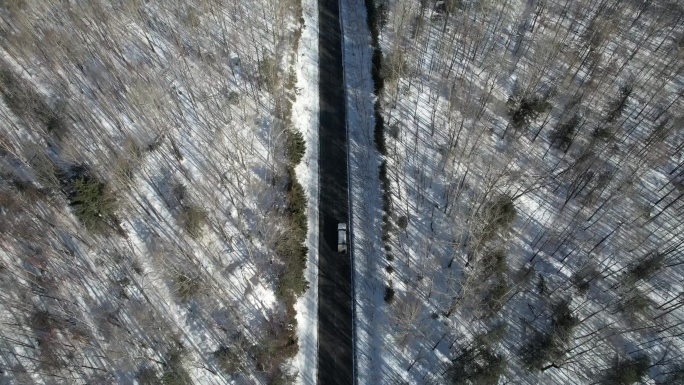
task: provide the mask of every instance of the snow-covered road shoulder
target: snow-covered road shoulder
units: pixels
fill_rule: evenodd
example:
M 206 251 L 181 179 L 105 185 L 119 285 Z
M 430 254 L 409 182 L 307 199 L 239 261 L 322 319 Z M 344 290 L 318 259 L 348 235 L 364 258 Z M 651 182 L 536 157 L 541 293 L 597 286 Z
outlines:
M 292 117 L 294 128 L 300 130 L 306 141 L 306 152 L 303 160 L 296 169 L 297 178 L 304 189 L 307 199 L 308 233 L 306 241 L 308 252 L 305 276 L 309 284 L 309 288 L 294 306 L 297 313 L 297 333 L 299 340 L 299 350 L 293 362 L 299 373 L 297 384 L 316 385 L 318 362 L 318 258 L 319 230 L 318 217 L 319 193 L 318 172 L 319 81 L 318 46 L 318 13 L 317 2 L 313 0 L 302 0 L 304 24 L 298 48 L 296 65 L 297 85 L 297 98 L 294 104 Z

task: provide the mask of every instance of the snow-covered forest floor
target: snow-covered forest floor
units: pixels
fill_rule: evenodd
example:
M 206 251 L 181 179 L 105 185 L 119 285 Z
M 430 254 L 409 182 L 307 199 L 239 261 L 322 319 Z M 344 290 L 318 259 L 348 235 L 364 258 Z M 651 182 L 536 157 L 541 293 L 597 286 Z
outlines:
M 357 364 L 359 383 L 546 384 L 633 384 L 681 384 L 684 378 L 684 172 L 684 70 L 684 4 L 680 1 L 568 1 L 564 0 L 442 1 L 375 0 L 372 4 L 370 30 L 376 32 L 382 53 L 380 106 L 385 139 L 374 138 L 370 67 L 373 46 L 358 24 L 360 1 L 348 0 L 343 18 L 350 132 L 350 153 L 354 183 L 380 189 L 376 170 L 385 161 L 379 180 L 387 185 L 384 226 L 382 197 L 354 190 Z M 377 243 L 382 235 L 385 250 Z
M 301 179 L 311 182 L 309 163 L 318 155 L 303 149 L 316 125 L 317 95 L 309 96 L 295 106 L 301 127 L 292 128 L 291 109 L 300 88 L 315 88 L 315 36 L 304 39 L 314 51 L 298 47 L 304 21 L 315 23 L 315 3 L 309 0 L 305 16 L 298 0 L 212 1 L 11 1 L 0 3 L 0 367 L 1 384 L 223 384 L 284 383 L 292 380 L 298 370 L 290 365 L 298 347 L 296 334 L 316 327 L 310 313 L 298 316 L 306 325 L 296 326 L 294 301 L 305 289 L 306 195 L 316 194 L 308 182 L 304 189 L 294 180 L 294 168 L 303 156 L 306 163 L 296 171 Z M 296 305 L 303 313 L 312 304 Z

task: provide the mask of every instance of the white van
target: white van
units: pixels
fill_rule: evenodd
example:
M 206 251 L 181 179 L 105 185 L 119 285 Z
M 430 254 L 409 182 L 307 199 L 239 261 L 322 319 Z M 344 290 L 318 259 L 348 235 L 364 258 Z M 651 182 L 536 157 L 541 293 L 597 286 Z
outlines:
M 347 251 L 348 240 L 347 239 L 347 224 L 345 223 L 338 223 L 338 252 L 342 253 L 346 253 Z

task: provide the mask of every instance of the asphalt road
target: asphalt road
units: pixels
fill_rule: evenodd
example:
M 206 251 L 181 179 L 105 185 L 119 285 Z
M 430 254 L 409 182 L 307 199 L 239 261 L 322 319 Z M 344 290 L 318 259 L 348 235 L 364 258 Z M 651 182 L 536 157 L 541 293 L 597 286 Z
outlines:
M 345 119 L 345 112 L 338 0 L 318 0 L 319 14 L 320 116 L 319 140 L 320 200 L 319 214 L 320 228 L 319 261 L 319 315 L 318 384 L 353 384 L 351 268 L 349 254 L 337 253 L 337 223 L 348 221 L 347 147 Z

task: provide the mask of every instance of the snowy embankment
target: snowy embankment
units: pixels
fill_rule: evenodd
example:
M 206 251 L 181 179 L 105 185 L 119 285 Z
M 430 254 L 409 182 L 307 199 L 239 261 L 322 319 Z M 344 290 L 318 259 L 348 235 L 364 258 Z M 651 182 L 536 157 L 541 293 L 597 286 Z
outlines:
M 299 373 L 298 384 L 315 384 L 317 379 L 318 357 L 318 320 L 317 316 L 318 304 L 318 236 L 319 232 L 318 219 L 319 186 L 318 177 L 319 72 L 318 65 L 318 15 L 317 2 L 313 0 L 302 0 L 304 24 L 298 48 L 296 68 L 297 80 L 297 99 L 293 106 L 293 119 L 294 127 L 300 130 L 307 143 L 306 152 L 303 160 L 296 169 L 297 177 L 307 195 L 308 233 L 306 244 L 308 250 L 307 265 L 305 276 L 309 284 L 309 288 L 296 304 L 297 318 L 297 333 L 299 340 L 299 350 L 294 359 L 294 365 Z
M 341 0 L 341 18 L 343 41 L 343 58 L 346 96 L 350 190 L 351 197 L 350 212 L 352 224 L 351 231 L 353 250 L 354 323 L 355 377 L 358 384 L 380 384 L 380 356 L 383 340 L 380 325 L 385 324 L 384 320 L 383 283 L 377 278 L 382 276 L 383 245 L 381 240 L 382 210 L 381 190 L 378 174 L 380 159 L 373 139 L 374 117 L 374 99 L 371 66 L 372 50 L 370 33 L 366 22 L 367 18 L 364 2 L 360 0 Z

